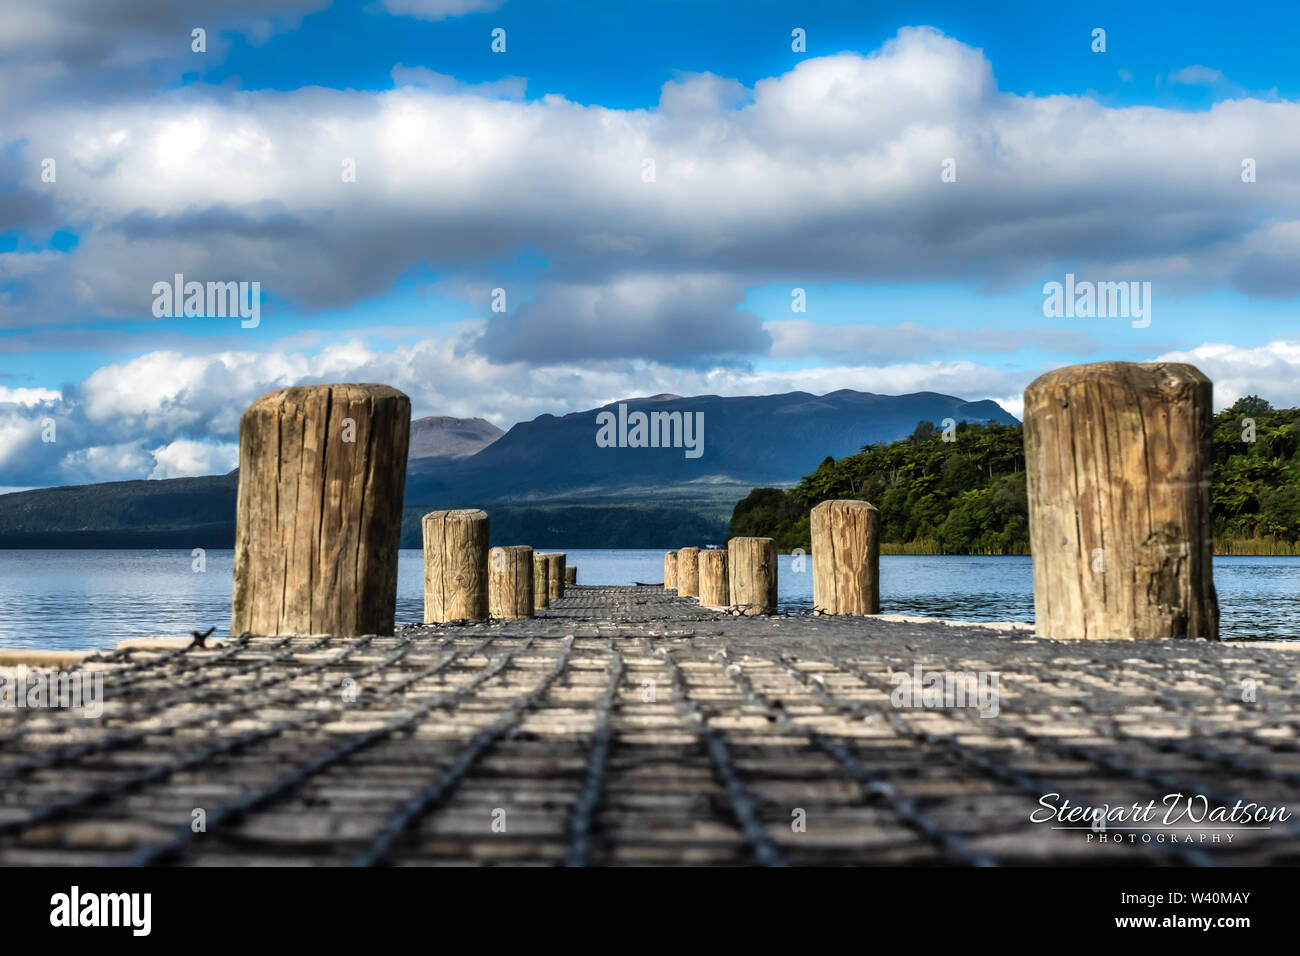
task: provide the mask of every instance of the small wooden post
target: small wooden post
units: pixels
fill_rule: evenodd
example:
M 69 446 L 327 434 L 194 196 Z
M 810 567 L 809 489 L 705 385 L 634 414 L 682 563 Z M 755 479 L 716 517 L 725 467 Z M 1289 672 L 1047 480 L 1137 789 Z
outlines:
M 549 554 L 541 552 L 533 552 L 533 601 L 535 610 L 549 609 Z
M 533 553 L 531 547 L 524 546 L 493 547 L 489 553 L 488 577 L 489 615 L 495 619 L 533 618 L 534 614 L 533 587 Z
M 880 517 L 878 509 L 863 500 L 826 500 L 815 506 L 810 515 L 814 607 L 830 614 L 878 614 L 880 610 L 879 577 L 879 539 Z
M 680 548 L 677 553 L 676 580 L 677 594 L 684 597 L 698 597 L 699 593 L 698 566 L 698 557 L 700 549 L 696 547 Z
M 1025 391 L 1024 421 L 1031 549 L 1033 554 L 1036 631 L 1041 638 L 1088 639 L 1218 638 L 1218 607 L 1212 578 L 1211 485 L 1212 384 L 1198 369 L 1188 364 L 1108 362 L 1068 367 L 1039 376 Z
M 463 620 L 484 620 L 488 615 L 487 563 L 489 530 L 488 514 L 480 510 L 433 511 L 422 520 L 425 581 L 425 623 L 438 623 Z
M 676 589 L 676 581 L 677 553 L 671 551 L 665 553 L 664 562 L 664 589 Z
M 342 384 L 287 388 L 261 396 L 243 413 L 240 426 L 240 460 L 232 604 L 232 635 L 247 632 L 263 635 L 326 634 L 345 636 L 392 633 L 394 623 L 401 517 L 410 424 L 410 402 L 406 395 L 385 385 Z
M 728 543 L 728 560 L 730 599 L 733 606 L 738 608 L 743 615 L 773 614 L 777 606 L 778 560 L 774 539 L 766 537 L 732 537 Z
M 702 606 L 725 609 L 730 606 L 728 571 L 728 551 L 708 549 L 700 552 L 698 558 L 699 590 L 699 599 Z
M 577 565 L 568 565 L 566 562 L 565 569 L 565 585 L 566 589 L 570 586 L 576 586 L 577 582 Z
M 548 558 L 548 597 L 551 602 L 563 597 L 564 593 L 565 579 L 566 553 L 549 553 Z

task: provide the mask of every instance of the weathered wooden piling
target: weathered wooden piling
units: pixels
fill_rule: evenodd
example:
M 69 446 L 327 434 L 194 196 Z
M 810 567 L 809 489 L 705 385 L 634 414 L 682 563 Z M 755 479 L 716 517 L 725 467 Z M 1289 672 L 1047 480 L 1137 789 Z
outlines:
M 495 619 L 509 619 L 530 618 L 534 617 L 533 586 L 533 554 L 530 546 L 507 546 L 494 548 L 489 552 L 488 577 L 489 615 Z
M 702 606 L 718 608 L 730 607 L 728 571 L 728 551 L 708 549 L 700 552 L 698 557 L 699 599 Z
M 1172 637 L 1218 638 L 1218 608 L 1212 579 L 1211 478 L 1212 384 L 1199 370 L 1188 364 L 1107 362 L 1063 368 L 1038 377 L 1025 391 L 1024 418 L 1031 548 L 1033 554 L 1036 631 L 1041 638 L 1144 639 Z
M 677 553 L 671 551 L 665 553 L 664 560 L 664 589 L 672 589 L 676 588 L 676 579 Z
M 427 513 L 422 520 L 425 582 L 425 624 L 463 620 L 485 620 L 488 615 L 488 554 L 489 516 L 481 510 L 451 510 Z
M 239 478 L 231 627 L 232 634 L 330 634 L 344 636 L 392 633 L 394 623 L 401 516 L 410 425 L 410 403 L 406 394 L 381 384 L 343 384 L 296 387 L 271 392 L 255 400 L 241 417 Z
M 541 552 L 533 552 L 533 601 L 535 610 L 543 610 L 549 608 L 549 554 Z
M 698 597 L 699 593 L 698 568 L 698 557 L 700 549 L 695 546 L 678 549 L 676 565 L 676 586 L 678 595 L 686 597 Z
M 731 604 L 747 615 L 769 614 L 775 612 L 777 605 L 778 558 L 774 539 L 766 537 L 732 537 L 728 543 L 728 567 Z
M 567 558 L 566 556 L 565 575 L 565 585 L 566 589 L 570 586 L 576 586 L 577 582 L 577 565 L 567 565 Z
M 811 508 L 810 517 L 814 607 L 826 613 L 859 615 L 880 613 L 879 573 L 879 540 L 880 518 L 878 509 L 868 502 L 857 500 L 826 500 Z
M 553 601 L 563 597 L 565 586 L 566 553 L 548 553 L 548 599 Z

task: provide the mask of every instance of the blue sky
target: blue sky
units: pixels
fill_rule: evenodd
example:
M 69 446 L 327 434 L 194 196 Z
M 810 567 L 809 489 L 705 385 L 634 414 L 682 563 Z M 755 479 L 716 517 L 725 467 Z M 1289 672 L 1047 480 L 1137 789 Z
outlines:
M 1242 86 L 1294 98 L 1300 81 L 1294 68 L 1294 41 L 1300 32 L 1300 10 L 1292 4 L 1239 4 L 1227 14 L 1222 3 L 1039 3 L 809 2 L 796 4 L 759 0 L 738 4 L 692 0 L 639 4 L 577 2 L 503 3 L 496 11 L 432 21 L 377 15 L 374 0 L 334 4 L 257 47 L 238 37 L 227 57 L 185 77 L 185 82 L 234 82 L 239 88 L 292 90 L 308 85 L 375 90 L 390 89 L 392 64 L 421 65 L 474 84 L 519 75 L 528 78 L 533 97 L 556 92 L 577 102 L 625 109 L 654 107 L 663 83 L 676 71 L 713 72 L 748 84 L 790 70 L 805 55 L 790 51 L 789 30 L 798 25 L 808 33 L 808 55 L 877 50 L 905 25 L 930 25 L 984 52 L 995 67 L 1000 88 L 1012 92 L 1095 94 L 1115 104 L 1159 104 L 1203 108 L 1212 100 L 1199 89 L 1156 84 L 1156 78 L 1195 63 L 1218 68 Z M 507 57 L 490 54 L 484 30 L 499 26 L 508 31 Z M 1108 31 L 1107 56 L 1091 53 L 1090 32 L 1099 25 Z M 1121 67 L 1134 74 L 1130 83 L 1119 79 Z M 1086 42 L 1066 43 L 1071 34 Z
M 935 391 L 999 401 L 1018 414 L 1020 390 L 1039 373 L 1070 362 L 1167 358 L 1196 362 L 1215 380 L 1218 405 L 1255 391 L 1279 404 L 1300 404 L 1296 309 L 1300 285 L 1300 73 L 1294 65 L 1300 8 L 1286 4 L 807 3 L 538 3 L 521 0 L 171 0 L 55 0 L 0 14 L 0 436 L 0 489 L 229 470 L 235 459 L 239 411 L 264 390 L 311 381 L 379 380 L 409 391 L 417 414 L 481 415 L 500 425 L 652 392 L 747 394 L 795 390 Z M 253 329 L 227 317 L 155 317 L 153 285 L 180 272 L 189 280 L 258 282 L 261 319 Z M 1047 317 L 1043 285 L 1069 275 L 1090 281 L 1151 283 L 1149 325 L 1121 316 Z M 192 28 L 206 29 L 206 51 L 191 50 Z M 491 50 L 493 30 L 505 30 L 505 52 Z M 51 420 L 59 439 L 40 441 Z

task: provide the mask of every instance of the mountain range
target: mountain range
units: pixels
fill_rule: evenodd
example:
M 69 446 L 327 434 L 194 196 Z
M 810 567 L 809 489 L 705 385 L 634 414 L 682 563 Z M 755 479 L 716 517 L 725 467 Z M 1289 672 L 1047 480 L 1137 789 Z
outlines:
M 437 458 L 456 459 L 470 456 L 480 451 L 505 434 L 503 430 L 482 418 L 463 419 L 445 416 L 431 416 L 412 420 L 408 459 Z
M 921 420 L 1017 423 L 1016 419 L 991 400 L 973 402 L 935 393 L 886 396 L 844 389 L 820 397 L 804 392 L 742 397 L 654 395 L 560 416 L 545 414 L 503 432 L 483 419 L 434 416 L 413 421 L 404 510 L 402 546 L 419 547 L 419 517 L 440 507 L 491 507 L 493 544 L 527 543 L 546 548 L 675 547 L 686 541 L 722 543 L 734 503 L 756 486 L 791 485 L 826 458 L 855 454 L 865 445 L 905 438 Z M 118 482 L 33 490 L 0 496 L 0 547 L 130 547 L 227 548 L 233 545 L 237 471 L 223 476 Z M 638 412 L 662 434 L 664 447 L 638 447 Z M 673 430 L 679 420 L 692 428 Z

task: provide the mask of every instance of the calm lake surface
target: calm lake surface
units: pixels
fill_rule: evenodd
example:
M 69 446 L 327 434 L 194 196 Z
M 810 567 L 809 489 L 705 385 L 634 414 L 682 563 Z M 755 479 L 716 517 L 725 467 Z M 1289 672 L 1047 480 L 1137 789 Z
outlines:
M 107 648 L 126 637 L 186 633 L 216 625 L 218 635 L 229 630 L 233 551 L 207 551 L 205 572 L 195 573 L 190 552 L 179 550 L 0 550 L 0 647 Z M 886 556 L 881 558 L 882 611 L 969 620 L 1012 620 L 1033 622 L 1032 566 L 1030 557 Z M 1300 638 L 1300 557 L 1218 557 L 1213 563 L 1224 638 Z M 662 581 L 663 551 L 600 550 L 567 552 L 569 563 L 578 565 L 582 584 L 625 584 Z M 422 619 L 422 553 L 418 550 L 400 552 L 396 623 L 415 623 Z M 798 571 L 791 556 L 780 557 L 780 603 L 791 608 L 811 608 L 811 561 L 805 557 Z

